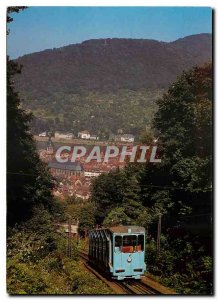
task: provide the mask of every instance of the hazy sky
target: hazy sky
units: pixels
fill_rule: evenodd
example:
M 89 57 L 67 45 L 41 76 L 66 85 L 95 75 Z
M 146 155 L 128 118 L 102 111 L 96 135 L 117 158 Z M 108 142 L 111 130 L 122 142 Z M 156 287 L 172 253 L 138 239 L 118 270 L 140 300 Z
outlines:
M 115 37 L 119 38 L 137 38 L 154 39 L 164 41 L 172 41 L 188 35 L 202 33 L 212 33 L 212 12 L 210 8 L 204 7 L 30 7 L 18 14 L 13 14 L 14 21 L 9 24 L 10 34 L 8 37 L 7 50 L 11 58 L 15 58 L 22 55 L 51 48 L 59 47 L 70 44 L 79 43 L 85 40 L 96 38 L 111 38 Z

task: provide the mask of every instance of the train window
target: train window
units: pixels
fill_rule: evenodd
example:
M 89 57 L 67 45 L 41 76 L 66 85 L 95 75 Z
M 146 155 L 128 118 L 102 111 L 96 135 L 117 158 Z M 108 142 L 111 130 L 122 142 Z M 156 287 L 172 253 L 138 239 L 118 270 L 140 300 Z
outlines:
M 123 246 L 136 246 L 137 244 L 137 239 L 136 235 L 127 235 L 129 236 L 124 236 L 123 239 Z
M 122 243 L 122 237 L 120 236 L 115 236 L 115 249 L 114 247 L 115 252 L 120 252 L 121 251 Z
M 129 236 L 124 236 L 123 239 L 123 252 L 126 253 L 131 253 L 136 251 L 137 241 L 137 236 L 135 235 L 127 235 Z
M 138 238 L 138 244 L 137 248 L 139 248 L 136 250 L 140 251 L 143 251 L 144 249 L 144 235 L 139 235 Z

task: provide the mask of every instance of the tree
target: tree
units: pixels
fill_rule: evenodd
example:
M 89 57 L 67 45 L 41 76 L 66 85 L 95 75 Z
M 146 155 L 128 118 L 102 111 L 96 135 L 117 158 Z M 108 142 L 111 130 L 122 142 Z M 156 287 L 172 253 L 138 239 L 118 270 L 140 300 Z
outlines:
M 166 94 L 158 102 L 158 110 L 155 116 L 154 125 L 160 134 L 159 139 L 164 148 L 164 152 L 165 158 L 171 159 L 171 161 L 177 161 L 185 157 L 192 157 L 196 156 L 203 159 L 210 157 L 212 148 L 212 132 L 211 128 L 212 124 L 212 67 L 210 63 L 202 67 L 196 67 L 188 72 L 184 72 L 180 78 L 171 86 Z
M 114 208 L 118 206 L 122 203 L 123 199 L 124 179 L 122 175 L 121 176 L 121 171 L 117 170 L 118 171 L 107 173 L 109 174 L 103 174 L 96 178 L 92 186 L 92 200 L 95 204 L 97 208 L 96 213 L 96 220 L 97 224 L 101 224 L 106 216 L 112 208 Z
M 154 125 L 160 134 L 159 139 L 162 150 L 163 148 L 162 159 L 166 169 L 169 173 L 170 185 L 174 186 L 173 194 L 173 198 L 177 200 L 177 203 L 182 203 L 186 206 L 192 207 L 192 214 L 201 213 L 211 213 L 211 207 L 212 161 L 212 67 L 210 63 L 202 67 L 194 67 L 191 71 L 183 73 L 181 77 L 172 85 L 162 99 L 158 101 L 159 108 L 154 120 Z M 178 213 L 181 208 L 177 207 Z
M 48 209 L 52 209 L 52 199 L 51 190 L 53 186 L 52 179 L 47 168 L 40 160 L 38 156 L 33 138 L 29 130 L 29 123 L 31 120 L 31 115 L 22 109 L 19 96 L 14 87 L 13 76 L 21 72 L 21 67 L 7 57 L 7 219 L 8 225 L 13 225 L 22 222 L 30 217 L 34 206 L 42 204 Z M 10 22 L 14 19 L 9 14 L 13 12 L 18 12 L 25 7 L 9 7 L 7 21 Z
M 95 205 L 92 204 L 94 203 L 88 203 L 84 205 L 80 208 L 79 217 L 79 229 L 86 232 L 91 229 L 92 229 L 95 223 Z
M 125 225 L 129 225 L 131 224 L 131 220 L 127 215 L 125 212 L 125 209 L 121 207 L 113 209 L 109 212 L 109 213 L 105 219 L 103 223 L 104 226 L 114 226 Z
M 159 132 L 159 147 L 161 151 L 162 165 L 147 167 L 143 179 L 149 183 L 151 187 L 146 188 L 145 202 L 149 197 L 155 210 L 165 214 L 162 220 L 162 229 L 166 234 L 165 238 L 167 242 L 163 248 L 162 262 L 166 269 L 161 271 L 170 276 L 178 277 L 180 282 L 179 286 L 186 286 L 185 293 L 204 291 L 210 294 L 211 286 L 211 278 L 207 268 L 199 259 L 198 252 L 203 257 L 211 257 L 212 247 L 211 239 L 212 195 L 211 185 L 212 181 L 212 111 L 212 67 L 210 63 L 202 67 L 196 67 L 189 71 L 182 74 L 158 103 L 159 107 L 154 120 L 155 129 Z M 166 265 L 165 261 L 169 261 L 174 257 L 171 264 Z M 190 285 L 186 278 L 192 278 Z M 206 271 L 207 282 L 204 276 Z M 168 259 L 163 257 L 167 255 Z

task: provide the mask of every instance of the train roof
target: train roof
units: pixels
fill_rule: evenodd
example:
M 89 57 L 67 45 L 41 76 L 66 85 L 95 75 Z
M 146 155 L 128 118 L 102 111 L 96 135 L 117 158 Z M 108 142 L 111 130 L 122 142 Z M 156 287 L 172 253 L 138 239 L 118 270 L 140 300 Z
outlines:
M 121 226 L 115 226 L 107 228 L 103 227 L 104 228 L 93 229 L 89 231 L 91 232 L 106 231 L 110 231 L 112 233 L 136 233 L 134 234 L 139 233 L 145 233 L 145 229 L 144 227 L 136 226 L 125 226 L 119 225 Z
M 109 230 L 113 233 L 140 233 L 145 232 L 145 228 L 144 227 L 136 226 L 113 226 L 115 227 L 110 227 Z

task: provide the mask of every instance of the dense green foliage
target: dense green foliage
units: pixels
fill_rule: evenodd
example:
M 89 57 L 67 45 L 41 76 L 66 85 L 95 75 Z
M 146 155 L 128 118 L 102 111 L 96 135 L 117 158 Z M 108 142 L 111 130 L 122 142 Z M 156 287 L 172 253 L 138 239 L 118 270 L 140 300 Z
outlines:
M 78 252 L 80 248 L 84 249 L 85 242 L 82 240 L 78 243 L 76 236 L 72 241 L 72 256 L 70 259 L 67 254 L 68 244 L 68 235 L 56 225 L 60 222 L 66 222 L 69 217 L 77 219 L 79 216 L 81 221 L 80 232 L 89 229 L 93 226 L 94 218 L 94 214 L 91 213 L 90 208 L 94 205 L 90 204 L 81 206 L 81 203 L 74 204 L 65 202 L 57 202 L 53 199 L 56 209 L 52 214 L 41 206 L 34 208 L 31 219 L 13 228 L 9 228 L 8 232 L 7 251 L 7 287 L 8 293 L 12 295 L 17 294 L 39 295 L 40 294 L 76 294 L 80 295 L 101 294 L 113 294 L 113 292 L 92 274 L 86 270 L 79 258 Z
M 98 92 L 86 92 L 74 94 L 58 93 L 54 93 L 50 98 L 49 96 L 42 100 L 29 98 L 22 103 L 25 108 L 30 108 L 34 115 L 33 121 L 31 125 L 32 131 L 37 134 L 43 131 L 47 131 L 64 130 L 73 132 L 76 136 L 79 131 L 86 129 L 93 133 L 97 134 L 102 138 L 108 138 L 111 133 L 116 133 L 120 129 L 126 133 L 138 134 L 141 129 L 146 125 L 151 127 L 151 121 L 156 109 L 155 101 L 162 95 L 163 90 L 147 90 L 138 91 L 124 90 L 120 90 L 114 93 L 110 92 L 106 93 Z
M 96 208 L 94 204 L 94 203 L 87 202 L 85 203 L 79 198 L 73 196 L 71 197 L 66 197 L 66 198 L 62 203 L 62 208 L 64 212 L 65 217 L 64 221 L 68 221 L 69 218 L 71 218 L 71 221 L 75 223 L 79 222 L 79 231 L 81 236 L 83 236 L 87 234 L 88 230 L 92 229 L 94 227 L 95 223 L 95 216 Z
M 8 241 L 7 262 L 7 289 L 9 294 L 27 294 L 31 295 L 46 294 L 78 294 L 82 295 L 91 294 L 112 294 L 112 291 L 93 275 L 88 272 L 80 261 L 78 254 L 78 246 L 75 239 L 72 242 L 72 257 L 70 258 L 66 255 L 67 243 L 67 237 L 57 233 L 54 224 L 54 220 L 46 210 L 41 209 L 35 211 L 31 220 L 11 231 Z
M 147 232 L 147 248 L 146 259 L 149 271 L 161 277 L 164 282 L 183 294 L 212 294 L 212 191 L 211 187 L 212 183 L 212 69 L 210 64 L 203 67 L 195 67 L 189 72 L 185 73 L 170 87 L 168 91 L 158 103 L 158 109 L 154 121 L 154 129 L 159 133 L 158 140 L 159 157 L 163 160 L 160 164 L 153 164 L 149 163 L 143 164 L 131 163 L 123 170 L 102 175 L 94 182 L 92 197 L 97 207 L 96 214 L 96 221 L 105 225 L 120 224 L 130 224 L 146 226 Z M 160 257 L 157 256 L 156 249 L 157 223 L 159 214 L 162 218 L 161 253 Z

